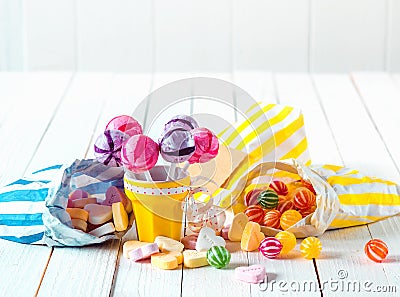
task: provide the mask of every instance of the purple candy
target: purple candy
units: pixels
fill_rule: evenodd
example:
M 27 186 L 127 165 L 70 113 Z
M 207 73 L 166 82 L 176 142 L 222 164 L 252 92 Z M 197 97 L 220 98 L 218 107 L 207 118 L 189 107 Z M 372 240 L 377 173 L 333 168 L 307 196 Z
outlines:
M 98 161 L 106 165 L 115 167 L 122 166 L 121 159 L 121 148 L 123 142 L 131 137 L 127 134 L 117 130 L 107 130 L 97 137 L 94 147 L 94 153 L 97 160 Z
M 165 129 L 163 130 L 168 131 L 172 128 L 182 128 L 188 131 L 199 127 L 198 124 L 194 118 L 190 116 L 184 115 L 178 115 L 173 117 L 170 121 L 165 124 Z
M 195 143 L 193 137 L 190 132 L 182 128 L 177 127 L 169 130 L 165 132 L 159 142 L 161 156 L 168 162 L 175 163 L 179 163 L 187 161 L 193 154 L 195 150 Z

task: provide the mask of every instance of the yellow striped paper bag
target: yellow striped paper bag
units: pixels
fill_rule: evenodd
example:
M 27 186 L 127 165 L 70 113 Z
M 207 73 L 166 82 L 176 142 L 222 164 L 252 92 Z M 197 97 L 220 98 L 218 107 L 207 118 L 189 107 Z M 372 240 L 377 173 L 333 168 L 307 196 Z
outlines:
M 223 186 L 224 189 L 220 189 L 214 194 L 216 203 L 222 207 L 227 207 L 233 204 L 243 205 L 242 201 L 235 201 L 244 185 L 240 183 L 242 177 L 247 175 L 254 167 L 263 162 L 278 160 L 283 159 L 294 158 L 305 164 L 310 164 L 311 162 L 308 150 L 307 141 L 304 125 L 304 120 L 301 111 L 292 107 L 275 104 L 269 104 L 260 102 L 251 106 L 243 115 L 245 119 L 225 129 L 218 134 L 221 141 L 227 146 L 237 150 L 240 150 L 248 154 L 248 158 L 239 165 L 232 173 L 229 179 Z
M 360 225 L 377 221 L 400 213 L 400 189 L 399 185 L 391 181 L 386 180 L 374 177 L 369 177 L 362 174 L 356 170 L 340 166 L 330 165 L 324 165 L 320 166 L 314 165 L 310 167 L 326 180 L 330 184 L 337 194 L 340 204 L 339 211 L 329 228 L 332 229 Z

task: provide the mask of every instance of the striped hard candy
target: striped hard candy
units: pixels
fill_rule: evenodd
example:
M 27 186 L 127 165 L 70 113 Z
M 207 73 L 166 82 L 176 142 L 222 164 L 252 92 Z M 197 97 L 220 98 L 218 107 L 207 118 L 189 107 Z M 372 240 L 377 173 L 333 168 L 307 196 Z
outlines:
M 258 203 L 258 198 L 259 194 L 264 190 L 260 189 L 252 189 L 254 190 L 250 190 L 245 196 L 244 201 L 246 206 L 255 205 Z
M 303 179 L 302 178 L 301 182 L 303 185 L 305 187 L 311 191 L 315 196 L 316 194 L 315 190 L 312 184 L 310 183 L 312 182 L 307 181 Z
M 261 224 L 262 221 L 264 217 L 264 211 L 262 207 L 258 205 L 251 205 L 246 208 L 244 212 L 248 217 L 249 219 L 249 221 L 252 221 Z
M 316 208 L 316 205 L 315 205 L 313 206 L 312 206 L 308 209 L 303 210 L 299 209 L 299 211 L 301 214 L 303 218 L 315 212 Z
M 274 237 L 266 237 L 266 238 L 262 240 L 259 247 L 259 251 L 266 257 L 270 259 L 276 258 L 281 252 L 282 248 L 282 245 L 280 241 Z
M 129 135 L 118 130 L 107 130 L 100 134 L 97 138 L 94 145 L 94 153 L 96 160 L 106 165 L 115 167 L 122 166 L 121 157 L 121 150 L 123 142 L 130 138 Z
M 258 204 L 264 208 L 267 209 L 273 209 L 277 207 L 279 201 L 278 194 L 273 190 L 268 189 L 260 193 L 258 197 Z
M 318 257 L 322 249 L 322 245 L 319 239 L 315 237 L 307 237 L 301 242 L 300 246 L 300 250 L 301 254 L 305 259 L 309 259 L 316 258 Z
M 277 229 L 280 227 L 280 221 L 281 213 L 277 210 L 271 210 L 266 213 L 265 214 L 262 223 L 263 226 L 265 226 Z
M 282 246 L 281 254 L 287 254 L 292 250 L 295 248 L 297 241 L 296 243 L 296 238 L 294 234 L 292 232 L 286 231 L 281 231 L 275 235 L 275 239 L 276 238 L 281 242 Z
M 382 262 L 387 256 L 388 252 L 388 248 L 386 244 L 386 243 L 379 239 L 372 239 L 366 243 L 364 250 L 368 258 L 375 262 Z
M 281 195 L 286 196 L 288 193 L 288 188 L 285 183 L 279 180 L 273 180 L 269 186 L 269 188 L 273 190 L 279 195 Z
M 228 265 L 230 261 L 231 257 L 230 253 L 225 247 L 221 246 L 212 246 L 207 252 L 207 262 L 212 266 L 219 269 L 224 267 Z
M 302 215 L 296 210 L 287 210 L 281 215 L 280 222 L 281 228 L 284 230 L 288 229 L 290 227 L 295 224 L 302 219 Z
M 281 213 L 285 212 L 286 211 L 294 208 L 294 205 L 293 201 L 289 200 L 283 200 L 285 201 L 280 201 L 278 204 L 278 205 L 276 209 Z
M 293 194 L 293 198 L 294 204 L 297 209 L 304 209 L 302 210 L 308 209 L 315 204 L 316 200 L 316 196 L 309 190 L 305 187 L 299 187 Z

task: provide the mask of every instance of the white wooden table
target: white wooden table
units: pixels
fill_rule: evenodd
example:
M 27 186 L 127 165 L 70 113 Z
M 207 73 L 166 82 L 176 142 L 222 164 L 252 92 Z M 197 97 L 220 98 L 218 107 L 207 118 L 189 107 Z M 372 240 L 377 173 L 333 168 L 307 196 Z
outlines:
M 400 182 L 400 143 L 399 139 L 400 75 L 380 73 L 324 74 L 289 74 L 258 72 L 212 73 L 163 73 L 141 74 L 101 73 L 0 73 L 0 186 L 19 178 L 37 168 L 70 161 L 74 158 L 92 157 L 93 138 L 113 115 L 132 113 L 138 103 L 152 90 L 168 82 L 181 78 L 195 76 L 211 76 L 231 81 L 243 88 L 257 99 L 300 107 L 304 112 L 310 152 L 314 163 L 327 163 L 350 166 L 370 174 Z M 371 225 L 326 232 L 321 238 L 323 249 L 321 257 L 314 261 L 305 260 L 296 252 L 285 258 L 267 260 L 255 252 L 242 252 L 236 243 L 229 247 L 234 250 L 231 263 L 227 269 L 217 270 L 211 267 L 165 271 L 152 268 L 150 264 L 131 263 L 121 256 L 121 243 L 115 240 L 101 245 L 82 248 L 51 248 L 44 246 L 31 246 L 0 240 L 0 296 L 137 296 L 279 296 L 284 295 L 337 296 L 369 295 L 390 296 L 400 295 L 400 217 L 398 216 Z M 256 263 L 265 264 L 269 280 L 268 285 L 250 285 L 233 280 L 233 267 Z M 380 265 L 364 257 L 363 246 L 371 238 L 381 238 L 388 244 L 390 251 L 389 259 Z M 180 107 L 178 113 L 186 113 L 216 110 L 197 101 Z M 370 290 L 393 291 L 388 293 L 353 292 L 352 282 L 369 285 Z M 229 119 L 234 119 L 234 114 L 223 115 Z M 147 119 L 151 116 L 151 105 Z M 326 286 L 333 281 L 333 287 Z

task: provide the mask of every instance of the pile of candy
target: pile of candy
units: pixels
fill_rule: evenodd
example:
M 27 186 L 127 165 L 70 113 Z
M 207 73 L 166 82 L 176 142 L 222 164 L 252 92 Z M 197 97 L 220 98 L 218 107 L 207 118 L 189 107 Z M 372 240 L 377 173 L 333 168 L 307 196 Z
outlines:
M 316 195 L 315 191 L 310 183 L 304 180 L 294 181 L 287 184 L 280 180 L 273 180 L 267 189 L 261 188 L 254 189 L 248 192 L 245 197 L 245 204 L 247 207 L 244 211 L 250 221 L 260 224 L 260 225 L 276 229 L 286 230 L 308 215 L 313 213 L 316 208 Z
M 225 247 L 225 239 L 215 235 L 215 231 L 205 226 L 197 237 L 196 234 L 195 246 L 191 245 L 193 243 L 184 238 L 181 242 L 162 236 L 156 236 L 154 243 L 142 242 L 134 240 L 125 242 L 123 246 L 123 255 L 132 261 L 138 261 L 151 258 L 151 264 L 155 267 L 168 270 L 174 269 L 183 263 L 185 267 L 192 268 L 200 267 L 210 265 L 216 268 L 223 268 L 229 264 L 231 256 L 230 252 Z M 186 245 L 189 244 L 190 248 Z
M 111 166 L 123 166 L 135 173 L 144 173 L 147 180 L 151 180 L 149 170 L 154 167 L 158 160 L 159 153 L 164 160 L 171 163 L 169 174 L 168 172 L 169 179 L 175 179 L 176 164 L 184 162 L 188 164 L 207 162 L 212 159 L 218 154 L 219 146 L 218 138 L 208 129 L 203 127 L 199 127 L 197 122 L 192 117 L 184 115 L 179 115 L 174 117 L 166 123 L 164 129 L 157 143 L 149 137 L 143 134 L 142 126 L 132 117 L 126 115 L 122 115 L 114 118 L 107 124 L 104 132 L 98 136 L 94 146 L 94 151 L 96 159 L 106 165 Z
M 78 189 L 70 193 L 66 211 L 70 216 L 73 228 L 86 232 L 94 236 L 99 237 L 116 232 L 124 231 L 128 228 L 129 222 L 128 216 L 132 211 L 132 204 L 123 191 L 113 185 L 107 189 L 105 200 L 100 201 L 85 191 Z

